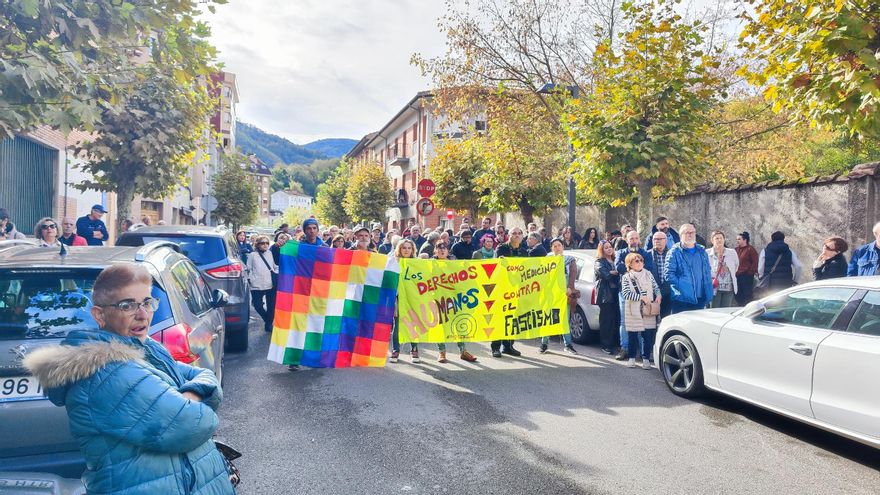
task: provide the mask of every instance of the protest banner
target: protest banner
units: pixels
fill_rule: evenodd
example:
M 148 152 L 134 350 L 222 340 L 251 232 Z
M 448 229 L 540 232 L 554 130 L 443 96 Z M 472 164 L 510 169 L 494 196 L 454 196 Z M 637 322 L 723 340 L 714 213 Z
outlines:
M 462 260 L 458 261 L 411 259 L 400 259 L 400 277 L 398 290 L 399 334 L 400 342 L 428 343 L 489 341 L 507 339 L 528 339 L 568 333 L 568 313 L 563 258 L 558 256 L 534 258 L 503 258 L 487 260 Z
M 283 364 L 317 367 L 384 366 L 386 362 L 398 284 L 398 263 L 387 256 L 371 252 L 329 248 L 289 241 L 282 247 L 277 292 L 276 309 L 268 359 Z

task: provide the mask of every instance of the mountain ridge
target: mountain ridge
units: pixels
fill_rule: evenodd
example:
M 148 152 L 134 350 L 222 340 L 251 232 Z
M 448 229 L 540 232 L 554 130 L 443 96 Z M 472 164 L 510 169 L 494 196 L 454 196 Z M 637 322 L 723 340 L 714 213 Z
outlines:
M 315 160 L 337 158 L 341 157 L 356 144 L 356 140 L 344 138 L 331 138 L 318 140 L 304 145 L 297 144 L 285 138 L 260 129 L 254 125 L 239 121 L 236 126 L 236 143 L 244 154 L 254 154 L 270 167 L 279 163 L 286 164 L 309 164 Z

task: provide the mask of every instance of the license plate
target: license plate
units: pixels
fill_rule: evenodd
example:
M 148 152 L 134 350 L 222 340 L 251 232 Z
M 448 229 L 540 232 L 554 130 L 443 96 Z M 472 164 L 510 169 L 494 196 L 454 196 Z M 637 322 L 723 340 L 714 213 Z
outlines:
M 43 398 L 43 391 L 37 379 L 31 376 L 19 376 L 17 377 L 0 377 L 0 402 L 11 400 L 34 399 Z

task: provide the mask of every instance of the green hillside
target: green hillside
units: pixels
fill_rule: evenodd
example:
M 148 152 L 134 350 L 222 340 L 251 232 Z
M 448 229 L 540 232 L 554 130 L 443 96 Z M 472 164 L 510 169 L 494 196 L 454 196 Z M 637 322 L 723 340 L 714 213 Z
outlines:
M 246 154 L 255 154 L 270 167 L 278 163 L 291 164 L 308 164 L 317 159 L 331 158 L 327 155 L 322 152 L 310 149 L 302 145 L 295 144 L 287 139 L 264 131 L 250 124 L 238 122 L 236 126 L 236 145 Z

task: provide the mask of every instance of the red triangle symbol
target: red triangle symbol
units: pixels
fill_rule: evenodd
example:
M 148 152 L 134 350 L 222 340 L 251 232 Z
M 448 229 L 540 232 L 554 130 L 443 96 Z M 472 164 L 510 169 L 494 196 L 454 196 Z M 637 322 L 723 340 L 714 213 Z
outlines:
M 492 333 L 494 329 L 495 328 L 489 327 L 483 329 L 487 337 L 489 337 Z
M 494 303 L 494 301 L 484 301 L 484 305 L 486 306 L 488 312 L 489 311 L 490 311 Z
M 497 267 L 497 263 L 494 263 L 490 264 L 483 264 L 481 265 L 485 272 L 487 276 L 487 277 L 491 278 L 492 274 L 493 274 L 496 267 Z

